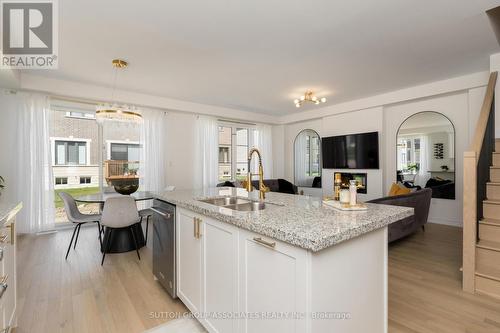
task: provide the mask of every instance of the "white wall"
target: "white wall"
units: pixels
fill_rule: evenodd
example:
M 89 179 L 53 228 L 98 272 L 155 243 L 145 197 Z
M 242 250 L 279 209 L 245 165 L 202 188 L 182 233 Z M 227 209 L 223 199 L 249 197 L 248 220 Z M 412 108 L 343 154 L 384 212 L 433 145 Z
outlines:
M 396 170 L 396 138 L 399 125 L 407 118 L 416 113 L 424 111 L 433 111 L 441 113 L 448 117 L 455 127 L 455 153 L 456 159 L 455 163 L 456 195 L 456 200 L 438 199 L 432 199 L 429 217 L 429 222 L 462 226 L 462 218 L 463 158 L 463 153 L 468 147 L 471 135 L 469 119 L 476 119 L 480 109 L 480 105 L 472 105 L 469 110 L 469 91 L 446 95 L 393 105 L 384 108 L 384 120 L 386 156 L 384 174 L 384 193 L 387 193 L 390 186 L 395 180 Z
M 364 201 L 382 197 L 383 193 L 382 170 L 384 169 L 383 148 L 384 137 L 383 128 L 383 111 L 382 107 L 377 107 L 363 110 L 335 115 L 323 118 L 323 129 L 324 137 L 350 134 L 370 132 L 379 132 L 379 139 L 380 169 L 376 170 L 350 169 L 351 170 L 331 169 L 324 169 L 322 181 L 324 195 L 332 196 L 333 191 L 333 181 L 334 173 L 340 171 L 356 173 L 367 173 L 367 194 L 359 194 L 360 199 Z
M 368 176 L 368 195 L 360 195 L 362 201 L 384 196 L 388 193 L 390 186 L 396 179 L 396 132 L 402 122 L 411 115 L 423 111 L 434 111 L 443 113 L 450 118 L 456 129 L 456 142 L 455 146 L 456 166 L 456 200 L 432 199 L 429 222 L 462 226 L 462 197 L 463 177 L 462 172 L 463 152 L 467 149 L 474 131 L 486 89 L 488 75 L 481 74 L 467 76 L 470 80 L 469 85 L 464 78 L 459 78 L 460 84 L 453 80 L 416 87 L 413 96 L 421 96 L 420 91 L 427 93 L 424 98 L 409 98 L 412 94 L 410 89 L 405 89 L 401 97 L 401 102 L 394 103 L 397 93 L 388 93 L 391 103 L 364 109 L 339 112 L 342 108 L 334 106 L 330 107 L 330 112 L 323 111 L 318 113 L 324 116 L 316 119 L 292 123 L 285 125 L 285 178 L 293 182 L 293 141 L 298 133 L 303 129 L 309 128 L 317 131 L 321 137 L 375 131 L 379 131 L 380 157 L 380 170 L 349 170 L 353 172 L 366 172 Z M 323 170 L 323 195 L 330 195 L 333 191 L 333 173 L 337 170 Z M 429 87 L 437 87 L 440 94 L 429 96 Z M 446 92 L 443 82 L 450 82 L 449 87 L 450 91 Z M 376 96 L 370 99 L 375 102 L 385 100 Z M 357 103 L 344 103 L 349 106 Z M 292 119 L 301 118 L 295 115 Z

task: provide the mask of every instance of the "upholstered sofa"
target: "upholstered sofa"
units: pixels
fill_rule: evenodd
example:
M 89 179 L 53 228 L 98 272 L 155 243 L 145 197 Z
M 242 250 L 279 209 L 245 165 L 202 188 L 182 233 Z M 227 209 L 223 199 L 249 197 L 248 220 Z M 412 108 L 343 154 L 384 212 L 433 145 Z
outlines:
M 292 194 L 298 194 L 298 190 L 297 186 L 291 183 L 284 179 L 265 179 L 264 184 L 269 187 L 271 192 L 276 192 Z M 227 181 L 217 185 L 217 187 L 227 186 L 234 187 L 241 187 L 240 182 L 233 182 Z M 253 180 L 252 185 L 257 189 L 259 185 L 259 180 Z
M 413 207 L 415 211 L 414 215 L 403 219 L 390 225 L 388 229 L 388 240 L 391 242 L 412 234 L 420 228 L 424 229 L 424 227 L 427 222 L 430 206 L 432 194 L 432 190 L 428 188 L 420 190 L 405 195 L 393 196 L 376 199 L 368 202 L 373 203 L 408 207 Z

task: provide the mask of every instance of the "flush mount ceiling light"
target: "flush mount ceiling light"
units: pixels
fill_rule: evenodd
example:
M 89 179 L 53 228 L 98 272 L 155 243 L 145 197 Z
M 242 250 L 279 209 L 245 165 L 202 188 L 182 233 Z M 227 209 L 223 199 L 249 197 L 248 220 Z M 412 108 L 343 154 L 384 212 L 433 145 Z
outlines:
M 111 103 L 104 103 L 97 106 L 96 111 L 96 117 L 97 121 L 101 122 L 107 120 L 119 121 L 132 122 L 142 122 L 142 115 L 136 107 L 127 105 L 122 105 L 114 102 L 118 71 L 127 67 L 128 63 L 126 61 L 119 59 L 112 60 L 112 65 L 114 69 L 114 80 L 113 84 L 111 100 L 114 101 Z
M 326 102 L 326 98 L 325 97 L 319 98 L 314 95 L 313 91 L 309 90 L 306 93 L 299 98 L 294 100 L 294 103 L 297 108 L 301 107 L 304 103 L 308 102 L 316 104 L 324 103 Z

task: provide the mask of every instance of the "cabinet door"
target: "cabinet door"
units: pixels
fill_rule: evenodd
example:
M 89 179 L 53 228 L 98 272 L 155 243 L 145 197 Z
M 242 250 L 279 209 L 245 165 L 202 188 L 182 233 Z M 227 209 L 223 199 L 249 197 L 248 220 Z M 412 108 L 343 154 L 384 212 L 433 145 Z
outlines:
M 16 243 L 15 220 L 13 219 L 7 222 L 0 234 L 8 235 L 7 240 L 1 245 L 4 251 L 2 260 L 3 268 L 2 278 L 6 276 L 5 289 L 0 299 L 3 309 L 2 308 L 4 325 L 6 328 L 7 326 L 11 327 L 16 325 L 15 319 L 16 301 Z
M 202 226 L 202 230 L 204 265 L 204 312 L 211 314 L 217 314 L 217 316 L 208 316 L 205 323 L 210 332 L 227 333 L 238 332 L 237 324 L 237 320 L 220 317 L 224 315 L 236 313 L 238 305 L 238 299 L 237 295 L 238 291 L 238 229 L 231 225 L 208 218 L 203 218 Z
M 248 314 L 247 318 L 242 321 L 242 332 L 248 333 L 261 332 L 285 333 L 296 332 L 306 332 L 305 318 L 306 306 L 306 265 L 307 251 L 272 239 L 242 230 L 240 234 L 240 272 L 242 280 L 240 290 L 241 299 L 240 310 Z M 268 318 L 262 317 L 261 314 L 266 314 Z M 297 320 L 295 316 L 300 316 Z
M 202 303 L 202 252 L 201 239 L 196 236 L 196 215 L 183 209 L 179 209 L 177 215 L 176 224 L 177 222 L 177 258 L 178 296 L 192 312 L 199 312 L 203 311 L 201 307 Z

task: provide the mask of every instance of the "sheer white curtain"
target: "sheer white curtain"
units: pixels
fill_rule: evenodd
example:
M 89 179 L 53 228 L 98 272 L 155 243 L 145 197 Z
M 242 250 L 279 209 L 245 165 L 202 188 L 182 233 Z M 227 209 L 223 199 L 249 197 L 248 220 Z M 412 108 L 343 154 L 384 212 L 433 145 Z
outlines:
M 198 189 L 202 188 L 215 187 L 218 181 L 218 149 L 219 127 L 217 119 L 207 116 L 197 116 L 195 128 L 195 154 L 194 169 L 193 186 Z
M 264 172 L 264 179 L 273 179 L 273 166 L 272 143 L 272 127 L 269 125 L 258 125 L 254 133 L 254 146 L 258 148 L 262 155 L 262 160 Z
M 428 170 L 430 149 L 428 148 L 429 142 L 428 137 L 424 135 L 420 137 L 420 166 L 417 177 L 416 181 L 416 185 L 419 185 L 424 188 L 426 183 L 430 177 L 429 168 Z
M 55 215 L 53 178 L 51 160 L 51 152 L 49 130 L 50 100 L 48 96 L 37 94 L 30 94 L 19 92 L 12 96 L 16 101 L 12 104 L 17 115 L 17 164 L 15 180 L 17 196 L 17 200 L 23 201 L 23 208 L 19 215 L 17 227 L 19 233 L 34 233 L 52 229 L 55 223 Z M 16 157 L 12 156 L 13 162 Z
M 142 144 L 139 175 L 141 176 L 141 186 L 143 190 L 156 192 L 165 190 L 167 186 L 167 179 L 166 175 L 167 165 L 167 113 L 159 110 L 147 110 L 141 110 L 144 121 L 141 127 L 141 146 Z

